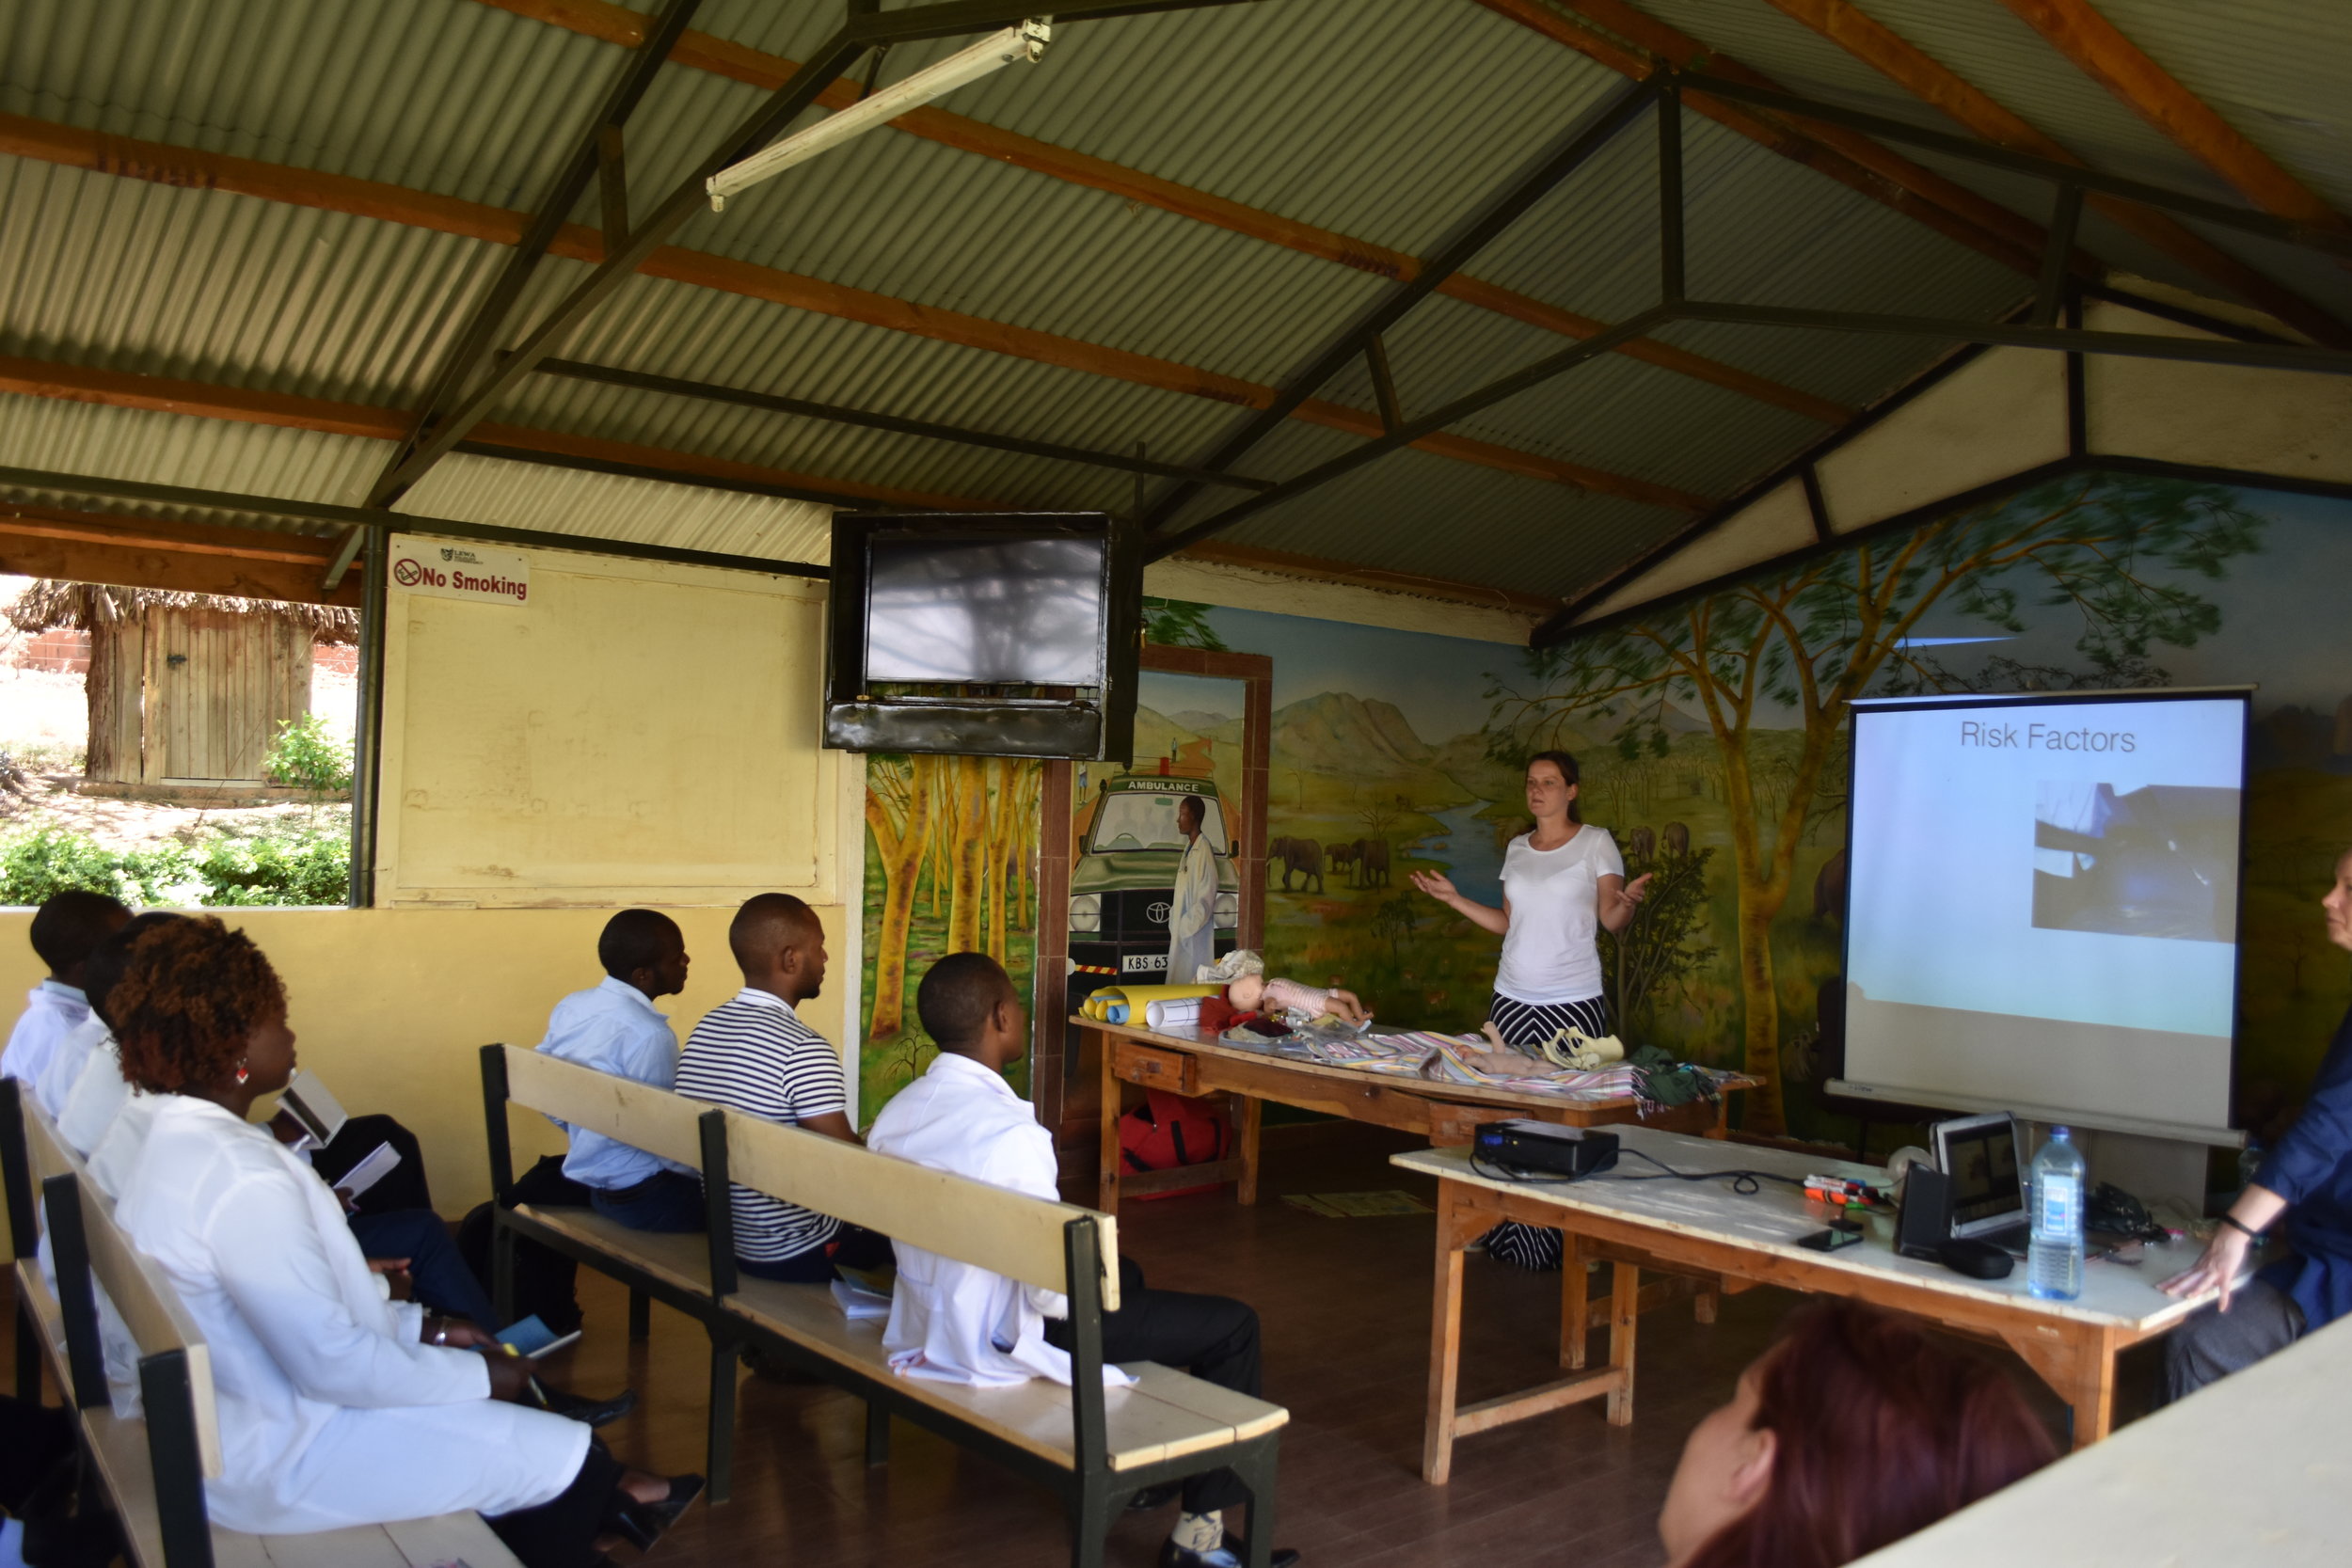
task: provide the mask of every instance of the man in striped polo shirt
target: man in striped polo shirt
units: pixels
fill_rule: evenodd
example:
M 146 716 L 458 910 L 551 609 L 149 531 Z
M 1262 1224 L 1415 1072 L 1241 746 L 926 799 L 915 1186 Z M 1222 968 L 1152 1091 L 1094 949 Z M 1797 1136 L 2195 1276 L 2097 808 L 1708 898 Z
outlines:
M 847 1091 L 837 1050 L 798 1017 L 796 1006 L 820 993 L 828 958 L 820 923 L 809 906 L 793 895 L 771 893 L 748 899 L 729 926 L 729 944 L 743 977 L 743 989 L 696 1023 L 679 1057 L 675 1083 L 678 1094 L 854 1143 L 860 1141 L 847 1116 Z M 737 1184 L 730 1190 L 736 1250 L 741 1272 L 757 1277 L 810 1284 L 830 1280 L 836 1263 L 862 1269 L 891 1261 L 889 1239 Z

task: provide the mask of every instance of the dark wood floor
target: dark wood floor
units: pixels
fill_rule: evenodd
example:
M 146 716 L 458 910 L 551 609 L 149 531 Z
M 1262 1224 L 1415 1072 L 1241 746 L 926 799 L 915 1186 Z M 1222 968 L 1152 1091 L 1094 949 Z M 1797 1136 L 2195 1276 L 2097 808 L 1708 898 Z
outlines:
M 1241 1295 L 1260 1310 L 1265 1332 L 1266 1396 L 1293 1412 L 1282 1450 L 1278 1542 L 1299 1548 L 1312 1568 L 1437 1568 L 1454 1562 L 1490 1568 L 1651 1568 L 1661 1559 L 1653 1524 L 1686 1433 L 1729 1389 L 1799 1297 L 1770 1289 L 1724 1299 L 1718 1323 L 1701 1327 L 1682 1302 L 1645 1316 L 1634 1423 L 1611 1429 L 1597 1401 L 1461 1442 L 1451 1485 L 1430 1488 L 1419 1477 L 1427 1359 L 1432 1218 L 1320 1218 L 1280 1202 L 1281 1193 L 1431 1189 L 1384 1162 L 1405 1141 L 1380 1129 L 1324 1123 L 1268 1132 L 1262 1202 L 1243 1210 L 1225 1193 L 1130 1204 L 1121 1214 L 1121 1243 L 1159 1286 Z M 834 1389 L 744 1379 L 734 1499 L 689 1513 L 649 1560 L 688 1568 L 782 1560 L 799 1568 L 906 1564 L 935 1568 L 1008 1568 L 1066 1561 L 1069 1537 L 1053 1496 L 903 1421 L 896 1426 L 891 1464 L 870 1470 L 864 1462 L 862 1402 Z M 671 1472 L 702 1467 L 707 1341 L 690 1322 L 657 1307 L 649 1344 L 628 1342 L 624 1292 L 583 1270 L 589 1326 L 567 1382 L 598 1394 L 628 1383 L 642 1393 L 640 1409 L 603 1433 L 627 1461 Z M 1557 1280 L 1470 1259 L 1462 1397 L 1467 1403 L 1556 1377 Z M 1120 1522 L 1107 1559 L 1114 1565 L 1149 1565 L 1173 1510 Z M 2064 1413 L 2021 1368 L 2018 1377 L 2056 1424 Z

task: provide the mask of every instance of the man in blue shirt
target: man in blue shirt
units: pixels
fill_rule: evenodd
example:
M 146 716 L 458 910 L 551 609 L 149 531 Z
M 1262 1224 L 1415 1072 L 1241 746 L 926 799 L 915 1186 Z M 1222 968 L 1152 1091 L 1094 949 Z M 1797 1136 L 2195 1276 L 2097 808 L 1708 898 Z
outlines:
M 2230 1209 L 2198 1264 L 2161 1287 L 2175 1295 L 2219 1290 L 2217 1308 L 2194 1317 L 2167 1340 L 2167 1397 L 2174 1400 L 2275 1352 L 2340 1317 L 2352 1316 L 2352 1013 L 2347 1013 L 2322 1062 L 2305 1108 Z M 2337 946 L 2352 951 L 2352 851 L 2339 858 L 2331 889 L 2322 900 L 2329 939 Z M 2236 1282 L 2259 1237 L 2283 1214 L 2289 1254 L 2240 1286 Z
M 669 1020 L 653 1006 L 656 999 L 682 991 L 690 965 L 680 929 L 672 919 L 655 911 L 630 908 L 612 915 L 598 940 L 598 958 L 608 976 L 596 987 L 568 995 L 556 1006 L 539 1050 L 572 1062 L 666 1090 L 673 1089 L 679 1049 Z M 699 1232 L 707 1224 L 702 1184 L 698 1172 L 590 1131 L 565 1127 L 571 1143 L 562 1172 L 589 1189 L 596 1211 L 629 1227 L 649 1231 Z

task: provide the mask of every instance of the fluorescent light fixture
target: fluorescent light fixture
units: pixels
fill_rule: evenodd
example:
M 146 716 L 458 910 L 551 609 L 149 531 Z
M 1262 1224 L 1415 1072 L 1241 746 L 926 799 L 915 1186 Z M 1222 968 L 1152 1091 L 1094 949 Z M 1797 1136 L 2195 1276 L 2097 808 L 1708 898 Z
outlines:
M 1051 39 L 1050 19 L 1035 18 L 995 33 L 976 44 L 864 98 L 860 102 L 725 168 L 705 182 L 713 212 L 723 212 L 729 198 L 881 124 L 1014 62 L 1035 63 Z

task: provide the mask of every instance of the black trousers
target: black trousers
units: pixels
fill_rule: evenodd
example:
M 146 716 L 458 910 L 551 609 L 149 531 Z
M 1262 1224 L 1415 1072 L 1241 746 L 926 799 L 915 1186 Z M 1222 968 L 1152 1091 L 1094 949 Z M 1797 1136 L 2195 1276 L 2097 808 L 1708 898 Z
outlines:
M 606 1560 L 595 1551 L 595 1539 L 609 1529 L 627 1497 L 618 1490 L 625 1467 L 594 1437 L 580 1468 L 566 1490 L 544 1504 L 487 1519 L 490 1528 L 527 1568 L 585 1568 Z
M 1228 1297 L 1149 1289 L 1140 1267 L 1131 1258 L 1120 1257 L 1121 1307 L 1103 1317 L 1103 1356 L 1106 1363 L 1151 1361 L 1177 1368 L 1214 1385 L 1253 1397 L 1262 1394 L 1260 1323 L 1253 1307 Z M 1199 1513 L 1221 1510 L 1247 1501 L 1248 1492 L 1233 1471 L 1222 1468 L 1185 1479 L 1182 1504 L 1187 1513 Z M 1048 1320 L 1044 1329 L 1048 1342 L 1067 1350 L 1071 1338 L 1067 1320 Z

